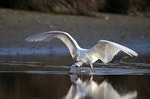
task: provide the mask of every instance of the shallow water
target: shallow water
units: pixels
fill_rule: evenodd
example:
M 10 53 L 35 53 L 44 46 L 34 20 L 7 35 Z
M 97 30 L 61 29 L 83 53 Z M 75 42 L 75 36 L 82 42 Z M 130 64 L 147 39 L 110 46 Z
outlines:
M 111 99 L 119 99 L 125 97 L 129 97 L 127 99 L 149 99 L 150 95 L 149 87 L 150 79 L 149 75 L 150 73 L 150 66 L 149 62 L 139 63 L 137 60 L 130 58 L 118 60 L 117 57 L 113 62 L 106 65 L 99 61 L 94 64 L 94 69 L 92 73 L 87 71 L 91 71 L 90 70 L 89 66 L 84 66 L 79 69 L 77 74 L 69 74 L 70 67 L 69 65 L 73 62 L 71 58 L 68 54 L 51 54 L 47 55 L 11 55 L 9 56 L 5 55 L 0 57 L 0 99 L 63 99 L 61 98 L 70 99 L 106 99 L 104 98 Z
M 148 75 L 143 75 L 138 76 L 134 75 L 123 75 L 119 76 L 113 75 L 96 75 L 92 76 L 88 75 L 73 75 L 58 73 L 57 75 L 57 72 L 53 73 L 45 72 L 46 73 L 42 73 L 38 72 L 1 72 L 0 75 L 0 98 L 3 99 L 63 99 L 61 98 L 70 99 L 75 99 L 75 97 L 80 97 L 79 99 L 82 97 L 85 97 L 81 99 L 105 99 L 104 97 L 110 97 L 106 99 L 117 99 L 116 97 L 122 97 L 124 96 L 129 97 L 133 97 L 137 99 L 149 99 L 149 87 L 150 79 Z M 127 99 L 131 99 L 129 98 L 124 98 Z

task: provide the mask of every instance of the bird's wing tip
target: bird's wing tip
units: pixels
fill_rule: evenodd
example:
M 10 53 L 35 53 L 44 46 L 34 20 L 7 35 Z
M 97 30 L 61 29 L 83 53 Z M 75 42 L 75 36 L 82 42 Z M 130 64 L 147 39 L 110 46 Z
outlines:
M 136 58 L 138 55 L 138 53 L 132 50 L 132 53 L 131 51 L 129 55 L 131 56 L 135 56 Z M 111 43 L 119 45 L 121 45 L 114 42 L 106 40 L 100 40 L 100 42 L 104 42 Z M 122 44 L 121 46 L 123 46 Z
M 128 52 L 133 56 L 137 57 L 138 55 L 138 53 L 133 50 L 129 49 L 132 51 Z
M 30 37 L 26 37 L 28 38 L 25 38 L 25 42 L 26 41 L 30 42 L 33 41 Z
M 36 41 L 34 42 L 39 41 L 37 38 L 37 40 L 31 37 L 29 37 L 25 38 L 25 41 L 30 42 Z
M 23 40 L 27 41 L 30 41 L 30 39 L 28 37 Z
M 135 52 L 134 56 L 137 57 L 138 57 L 138 53 Z

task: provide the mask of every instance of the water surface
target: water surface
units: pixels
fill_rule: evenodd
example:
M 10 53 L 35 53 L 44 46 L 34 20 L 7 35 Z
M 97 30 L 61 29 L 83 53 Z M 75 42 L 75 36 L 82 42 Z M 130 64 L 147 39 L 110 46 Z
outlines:
M 127 59 L 117 60 L 117 59 L 110 63 L 106 65 L 99 61 L 94 64 L 94 68 L 93 73 L 87 72 L 83 72 L 90 70 L 89 66 L 84 65 L 84 66 L 80 68 L 78 74 L 69 74 L 70 67 L 69 65 L 73 62 L 70 56 L 66 54 L 50 54 L 48 55 L 21 55 L 9 56 L 5 55 L 0 58 L 0 99 L 63 99 L 61 98 L 68 99 L 76 99 L 74 98 L 81 99 L 79 98 L 86 99 L 105 99 L 106 97 L 109 99 L 114 99 L 126 97 L 125 99 L 149 99 L 150 89 L 149 85 L 150 81 L 150 76 L 149 78 L 150 70 L 150 66 L 149 62 L 143 63 L 139 63 L 138 61 Z
M 124 96 L 133 97 L 137 99 L 149 99 L 149 86 L 150 80 L 149 76 L 143 75 L 138 76 L 134 75 L 122 75 L 118 76 L 114 75 L 96 75 L 92 76 L 88 75 L 78 75 L 58 74 L 54 73 L 48 74 L 45 71 L 45 75 L 44 73 L 40 73 L 16 72 L 1 72 L 0 75 L 0 98 L 3 99 L 60 99 L 64 98 L 69 99 L 73 99 L 76 97 L 82 97 L 82 99 L 104 99 L 106 98 L 99 98 L 101 97 L 111 96 L 112 97 L 107 99 L 117 99 L 114 97 L 122 97 Z M 126 98 L 129 99 L 134 99 L 132 98 Z M 72 76 L 77 76 L 75 77 L 70 77 Z
M 111 99 L 123 98 L 128 99 L 150 99 L 150 85 L 149 87 L 150 79 L 150 61 L 144 61 L 139 58 L 132 58 L 125 56 L 126 57 L 119 56 L 114 59 L 111 63 L 104 64 L 99 61 L 94 64 L 94 68 L 92 73 L 88 71 L 90 71 L 90 67 L 87 65 L 85 65 L 79 69 L 77 74 L 69 74 L 68 72 L 71 67 L 69 66 L 73 61 L 70 55 L 65 53 L 55 54 L 51 53 L 47 54 L 42 54 L 32 53 L 32 56 L 29 52 L 29 54 L 9 54 L 1 55 L 0 60 L 0 99 L 63 99 L 61 98 L 68 99 L 106 99 L 104 98 Z

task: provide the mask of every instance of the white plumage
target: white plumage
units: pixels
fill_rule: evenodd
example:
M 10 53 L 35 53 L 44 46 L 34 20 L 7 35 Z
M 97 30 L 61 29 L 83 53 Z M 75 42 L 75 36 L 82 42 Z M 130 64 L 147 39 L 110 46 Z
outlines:
M 26 38 L 25 40 L 28 41 L 49 41 L 53 39 L 54 38 L 59 38 L 68 48 L 72 57 L 76 62 L 71 66 L 74 67 L 78 67 L 82 65 L 84 63 L 90 64 L 91 68 L 93 68 L 93 65 L 91 65 L 99 59 L 104 63 L 106 63 L 110 62 L 119 51 L 122 51 L 126 53 L 131 56 L 138 56 L 138 54 L 134 51 L 124 46 L 110 41 L 104 40 L 99 40 L 95 46 L 90 49 L 87 49 L 81 48 L 72 36 L 66 32 L 60 31 L 48 31 L 50 32 L 46 32 L 34 35 Z

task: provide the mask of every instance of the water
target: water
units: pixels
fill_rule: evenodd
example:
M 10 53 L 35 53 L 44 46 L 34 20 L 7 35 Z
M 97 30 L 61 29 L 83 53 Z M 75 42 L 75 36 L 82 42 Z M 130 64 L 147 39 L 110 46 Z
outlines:
M 87 97 L 81 99 L 94 99 L 92 98 L 94 95 L 95 99 L 103 99 L 105 98 L 99 98 L 101 97 L 111 96 L 112 97 L 107 99 L 118 99 L 114 97 L 122 97 L 126 95 L 126 96 L 131 97 L 135 97 L 138 99 L 149 99 L 149 86 L 150 80 L 149 76 L 145 75 L 146 76 L 125 75 L 118 76 L 114 75 L 96 75 L 92 76 L 88 75 L 73 75 L 54 73 L 48 73 L 28 72 L 1 72 L 0 75 L 0 98 L 3 99 L 60 99 L 64 98 L 69 99 L 75 99 L 70 97 Z M 73 82 L 71 76 L 77 76 Z M 130 98 L 126 98 L 124 99 L 128 99 Z
M 90 70 L 89 66 L 83 66 L 77 74 L 69 74 L 70 67 L 69 65 L 73 62 L 71 58 L 68 54 L 50 54 L 48 55 L 21 55 L 9 56 L 5 55 L 0 57 L 0 99 L 82 99 L 120 99 L 124 97 L 126 99 L 150 99 L 150 76 L 149 78 L 150 70 L 150 66 L 149 62 L 139 63 L 135 60 L 127 59 L 115 61 L 106 65 L 98 61 L 98 62 L 94 64 L 94 68 L 93 73 L 87 72 L 82 72 Z

